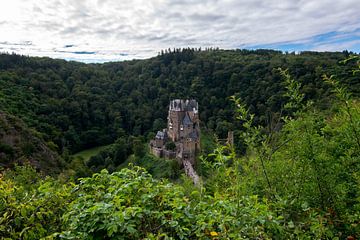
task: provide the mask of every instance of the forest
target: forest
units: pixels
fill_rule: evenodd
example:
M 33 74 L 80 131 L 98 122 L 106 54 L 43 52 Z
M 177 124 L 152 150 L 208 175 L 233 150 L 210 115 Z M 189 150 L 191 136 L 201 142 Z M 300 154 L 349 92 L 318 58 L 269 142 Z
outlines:
M 286 53 L 270 50 L 169 49 L 150 59 L 98 64 L 89 64 L 11 54 L 0 54 L 0 235 L 1 239 L 358 239 L 360 235 L 360 102 L 360 57 L 350 52 L 314 52 Z M 203 146 L 195 168 L 203 180 L 195 187 L 174 161 L 158 159 L 148 153 L 147 144 L 157 130 L 165 127 L 169 101 L 176 98 L 195 98 L 199 103 Z M 88 159 L 73 158 L 77 152 L 106 145 L 104 149 Z M 218 144 L 217 139 L 224 138 L 229 130 L 235 131 L 235 146 Z

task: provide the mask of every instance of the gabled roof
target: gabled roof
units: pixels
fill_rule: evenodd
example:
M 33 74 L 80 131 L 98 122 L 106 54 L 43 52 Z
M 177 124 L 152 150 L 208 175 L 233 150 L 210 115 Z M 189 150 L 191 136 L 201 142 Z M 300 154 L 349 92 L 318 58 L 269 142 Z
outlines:
M 193 140 L 197 140 L 198 138 L 198 136 L 197 131 L 192 131 L 189 135 L 189 137 Z
M 158 139 L 166 139 L 167 137 L 167 133 L 163 131 L 158 131 L 155 138 Z
M 193 123 L 190 118 L 187 112 L 186 112 L 185 116 L 182 122 L 182 123 L 184 126 L 189 125 L 191 125 Z

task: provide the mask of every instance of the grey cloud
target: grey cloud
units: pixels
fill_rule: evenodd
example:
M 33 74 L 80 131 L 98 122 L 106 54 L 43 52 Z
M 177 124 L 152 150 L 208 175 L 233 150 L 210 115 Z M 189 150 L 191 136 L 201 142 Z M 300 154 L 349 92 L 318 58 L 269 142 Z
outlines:
M 112 59 L 108 56 L 121 57 L 143 57 L 156 54 L 160 49 L 171 47 L 184 47 L 217 46 L 225 48 L 229 48 L 286 43 L 307 42 L 313 41 L 313 37 L 329 32 L 340 32 L 347 36 L 330 39 L 323 43 L 324 48 L 331 46 L 340 47 L 339 38 L 359 34 L 355 30 L 360 28 L 360 16 L 357 12 L 360 7 L 360 0 L 344 0 L 340 1 L 324 0 L 313 1 L 307 0 L 286 0 L 282 1 L 274 0 L 229 0 L 225 1 L 215 0 L 171 0 L 167 1 L 155 0 L 103 0 L 91 1 L 57 0 L 53 1 L 39 0 L 35 2 L 28 1 L 33 10 L 29 12 L 25 11 L 29 21 L 19 21 L 25 36 L 31 31 L 39 34 L 46 33 L 50 36 L 48 41 L 54 41 L 54 49 L 58 46 L 74 45 L 75 50 L 63 52 L 82 59 L 82 55 L 95 55 L 102 59 Z M 120 54 L 116 46 L 121 46 L 127 56 Z M 0 30 L 6 25 L 0 16 Z M 96 52 L 96 54 L 75 54 L 81 52 Z M 85 45 L 89 43 L 85 50 L 77 47 Z M 8 40 L 1 36 L 0 41 Z M 28 33 L 25 29 L 32 29 Z
M 183 21 L 185 20 L 185 16 L 182 13 L 178 12 L 173 12 L 175 13 L 167 14 L 166 17 L 167 19 L 173 21 Z M 162 14 L 166 15 L 163 13 L 162 13 Z
M 225 20 L 226 18 L 226 16 L 225 15 L 215 14 L 202 14 L 196 13 L 189 16 L 190 19 L 193 20 L 201 22 L 206 22 L 208 23 L 214 21 Z
M 97 3 L 97 5 L 102 6 L 108 2 L 105 0 L 98 0 Z
M 70 35 L 81 34 L 83 31 L 80 27 L 76 26 L 72 27 L 65 27 L 62 31 L 61 29 L 61 34 Z
M 30 46 L 34 44 L 30 41 L 26 41 L 16 42 L 2 41 L 4 42 L 0 42 L 1 45 L 5 45 L 18 46 Z
M 196 5 L 213 4 L 215 4 L 219 2 L 218 0 L 185 0 L 172 0 L 168 2 L 168 4 L 170 7 L 173 6 L 180 6 L 180 7 Z
M 34 12 L 43 13 L 42 9 L 37 5 L 35 5 L 34 4 L 33 9 Z
M 71 19 L 76 19 L 84 21 L 87 20 L 93 16 L 89 13 L 83 10 L 78 10 L 80 11 L 73 11 L 69 17 Z
M 34 25 L 33 27 L 37 27 L 38 28 L 41 30 L 45 30 L 50 32 L 51 31 L 56 31 L 63 28 L 63 24 L 60 23 L 55 21 L 43 21 L 41 22 L 40 22 Z

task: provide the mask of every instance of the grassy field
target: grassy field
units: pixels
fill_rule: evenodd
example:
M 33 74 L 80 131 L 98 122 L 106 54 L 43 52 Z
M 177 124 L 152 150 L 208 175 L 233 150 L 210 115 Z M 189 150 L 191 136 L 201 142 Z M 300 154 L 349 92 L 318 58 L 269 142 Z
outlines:
M 89 149 L 87 149 L 83 151 L 77 153 L 72 156 L 75 158 L 82 157 L 85 161 L 89 160 L 91 157 L 96 155 L 101 151 L 105 149 L 105 148 L 109 146 L 108 145 L 102 146 L 101 146 Z

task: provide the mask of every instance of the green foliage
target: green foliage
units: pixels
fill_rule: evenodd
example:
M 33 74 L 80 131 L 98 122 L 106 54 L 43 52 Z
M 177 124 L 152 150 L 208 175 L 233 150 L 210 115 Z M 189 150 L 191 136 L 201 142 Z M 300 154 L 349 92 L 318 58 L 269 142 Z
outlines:
M 296 212 L 301 204 L 306 204 L 313 209 L 320 209 L 319 214 L 325 217 L 326 222 L 324 228 L 334 228 L 333 234 L 340 236 L 341 232 L 346 232 L 349 234 L 359 234 L 357 224 L 353 225 L 350 216 L 357 216 L 360 210 L 356 207 L 359 199 L 359 185 L 356 179 L 356 174 L 359 170 L 360 151 L 350 123 L 345 113 L 339 113 L 329 118 L 325 119 L 317 112 L 313 112 L 302 115 L 297 119 L 287 123 L 282 130 L 282 139 L 286 142 L 280 151 L 274 154 L 273 160 L 267 163 L 267 169 L 270 169 L 269 173 L 271 181 L 277 194 L 285 198 L 293 198 L 295 205 L 293 211 Z M 356 104 L 352 106 L 354 112 L 354 119 L 358 124 L 360 121 L 360 105 Z
M 109 145 L 93 156 L 85 162 L 86 166 L 93 172 L 98 172 L 105 168 L 109 170 L 107 171 L 114 172 L 117 167 L 125 162 L 132 153 L 132 143 L 130 142 L 130 138 L 119 138 L 113 144 Z M 137 154 L 140 154 L 141 149 L 137 146 Z M 142 143 L 141 146 L 142 148 Z
M 79 170 L 72 176 L 81 177 L 90 176 L 89 168 L 96 172 L 106 168 L 90 177 L 78 179 L 78 184 L 73 184 L 62 174 L 59 179 L 45 178 L 28 166 L 18 166 L 0 175 L 0 236 L 5 239 L 252 239 L 353 239 L 360 236 L 360 147 L 359 143 L 360 103 L 352 97 L 359 94 L 357 73 L 348 75 L 346 71 L 358 63 L 339 69 L 337 63 L 347 53 L 321 53 L 283 54 L 272 51 L 210 51 L 198 52 L 189 49 L 167 53 L 149 60 L 99 65 L 85 65 L 54 60 L 29 58 L 12 55 L 0 55 L 0 81 L 6 88 L 0 90 L 1 109 L 19 115 L 29 124 L 37 127 L 38 131 L 30 135 L 43 138 L 61 151 L 72 169 Z M 200 98 L 201 116 L 211 130 L 221 134 L 235 128 L 246 151 L 240 156 L 232 146 L 218 146 L 209 156 L 201 157 L 202 182 L 197 188 L 184 176 L 179 182 L 179 164 L 173 160 L 158 159 L 144 153 L 144 138 L 126 136 L 130 133 L 136 135 L 145 133 L 154 126 L 162 126 L 168 98 L 185 97 L 187 93 Z M 88 160 L 79 157 L 71 161 L 68 146 L 73 150 L 109 142 L 119 139 Z M 0 117 L 0 129 L 4 134 L 22 127 L 15 118 L 9 118 L 10 126 Z M 21 145 L 31 158 L 33 150 L 46 146 L 41 144 Z M 2 144 L 0 157 L 11 154 L 13 146 Z M 234 95 L 235 111 L 223 96 Z M 329 70 L 330 77 L 324 77 L 325 81 L 319 81 L 324 72 L 322 68 Z M 279 67 L 289 67 L 289 72 L 273 70 Z M 134 164 L 127 168 L 115 171 L 129 162 Z M 330 102 L 330 92 L 334 92 L 337 98 Z M 336 74 L 344 78 L 344 82 L 337 80 Z M 319 101 L 313 105 L 307 104 L 310 100 Z M 163 178 L 178 180 L 175 184 Z M 210 138 L 205 136 L 208 145 L 212 144 Z
M 132 143 L 132 146 L 134 154 L 136 157 L 140 158 L 144 157 L 146 153 L 146 149 L 144 145 L 144 143 L 142 139 L 138 137 L 139 138 L 135 138 Z
M 241 98 L 255 116 L 254 123 L 263 125 L 267 124 L 267 112 L 279 112 L 285 101 L 283 84 L 276 68 L 288 69 L 288 73 L 294 76 L 295 82 L 301 83 L 303 92 L 307 99 L 312 99 L 325 108 L 329 107 L 329 87 L 321 80 L 321 76 L 325 73 L 342 75 L 346 84 L 357 97 L 360 93 L 358 80 L 348 71 L 357 63 L 352 62 L 340 68 L 339 61 L 348 57 L 348 53 L 316 53 L 304 52 L 300 54 L 285 53 L 269 50 L 243 50 L 227 51 L 223 50 L 203 51 L 196 51 L 191 48 L 170 52 L 148 60 L 100 64 L 84 64 L 46 58 L 34 58 L 15 55 L 0 54 L 0 110 L 22 118 L 26 124 L 40 132 L 46 142 L 53 142 L 52 147 L 62 153 L 66 148 L 72 153 L 87 149 L 112 143 L 125 131 L 127 135 L 146 135 L 150 132 L 165 127 L 166 111 L 169 99 L 196 97 L 201 108 L 201 121 L 223 138 L 229 129 L 238 129 L 239 125 L 234 121 L 232 104 L 225 99 L 232 94 Z
M 50 235 L 61 230 L 61 216 L 66 210 L 67 204 L 71 199 L 70 186 L 67 184 L 63 184 L 51 178 L 41 179 L 34 170 L 26 166 L 22 167 L 17 167 L 14 172 L 10 171 L 4 173 L 4 176 L 0 176 L 0 235 L 2 239 L 39 239 Z
M 304 94 L 300 92 L 301 84 L 297 81 L 294 80 L 290 75 L 288 71 L 289 70 L 283 70 L 279 68 L 280 73 L 284 79 L 285 87 L 287 91 L 285 92 L 284 96 L 289 98 L 284 107 L 285 110 L 296 111 L 302 106 L 302 102 L 304 98 Z
M 137 165 L 141 167 L 146 169 L 153 177 L 158 179 L 165 178 L 171 179 L 174 180 L 178 179 L 180 175 L 180 168 L 179 164 L 176 160 L 172 159 L 166 159 L 158 158 L 150 154 L 146 154 L 146 155 L 140 158 L 134 158 L 132 162 Z
M 349 62 L 356 62 L 354 63 L 358 66 L 352 71 L 354 75 L 358 74 L 360 71 L 360 57 L 357 55 L 351 55 L 351 56 L 342 61 L 341 62 L 341 63 L 346 64 Z
M 48 144 L 43 140 L 40 133 L 27 127 L 23 121 L 12 115 L 0 111 L 0 165 L 7 168 L 11 168 L 18 164 L 23 164 L 30 163 L 37 168 L 50 175 L 60 172 L 60 168 L 64 168 L 64 164 L 58 154 L 50 148 Z
M 8 155 L 13 155 L 14 153 L 14 149 L 9 145 L 4 143 L 0 143 L 0 153 L 4 153 Z
M 238 201 L 227 196 L 218 195 L 214 197 L 208 195 L 204 196 L 200 202 L 191 196 L 185 196 L 183 187 L 163 181 L 155 180 L 142 169 L 136 167 L 131 170 L 125 169 L 111 175 L 104 171 L 95 175 L 91 178 L 83 179 L 76 188 L 77 199 L 71 203 L 69 212 L 65 214 L 63 218 L 66 230 L 60 236 L 66 239 L 97 239 L 105 237 L 116 239 L 212 239 L 212 235 L 225 239 L 269 238 L 278 236 L 284 229 L 282 225 L 282 217 L 277 215 L 266 202 L 261 202 L 256 196 L 250 197 L 245 197 Z M 198 195 L 194 191 L 191 195 Z
M 201 138 L 200 136 L 201 142 L 201 150 L 203 155 L 207 155 L 211 153 L 216 148 L 216 144 L 215 137 L 213 133 L 207 129 L 201 129 Z
M 225 189 L 226 193 L 238 198 L 252 194 L 268 197 L 272 204 L 280 208 L 281 215 L 288 224 L 288 228 L 293 229 L 292 237 L 324 239 L 352 237 L 360 235 L 359 221 L 355 220 L 359 215 L 359 192 L 360 187 L 358 179 L 360 152 L 359 138 L 360 120 L 360 105 L 334 77 L 325 77 L 326 82 L 333 86 L 333 90 L 338 99 L 334 104 L 336 111 L 330 112 L 321 112 L 310 105 L 302 102 L 303 96 L 300 92 L 301 86 L 294 83 L 290 76 L 285 74 L 285 82 L 289 91 L 287 95 L 291 105 L 284 104 L 285 108 L 289 106 L 298 110 L 293 117 L 281 117 L 283 127 L 278 133 L 253 124 L 254 117 L 238 98 L 233 97 L 236 107 L 237 116 L 244 130 L 242 137 L 249 148 L 245 157 L 236 157 L 232 149 L 227 147 L 218 147 L 213 154 L 202 161 L 204 165 L 210 165 L 210 177 L 204 187 L 215 193 Z
M 169 141 L 165 144 L 165 148 L 168 150 L 170 150 L 174 151 L 176 148 L 176 146 L 174 142 L 170 141 Z
M 26 157 L 30 157 L 35 150 L 35 147 L 33 143 L 31 142 L 25 142 L 21 147 L 22 152 L 23 152 Z

